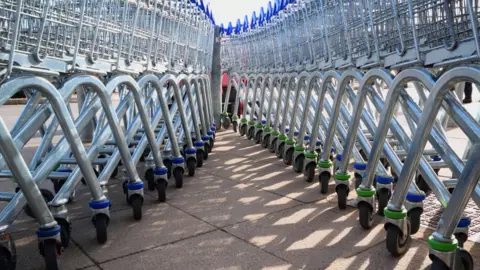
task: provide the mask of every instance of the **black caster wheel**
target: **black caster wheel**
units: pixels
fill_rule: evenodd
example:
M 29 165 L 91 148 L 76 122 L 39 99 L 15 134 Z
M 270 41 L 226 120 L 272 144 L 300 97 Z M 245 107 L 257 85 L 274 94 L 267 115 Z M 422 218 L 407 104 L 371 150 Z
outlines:
M 355 188 L 359 188 L 360 184 L 361 185 L 363 178 L 362 180 L 362 176 L 356 173 L 354 174 L 355 180 Z
M 267 148 L 269 144 L 270 138 L 270 134 L 266 134 L 268 135 L 265 135 L 261 143 L 261 145 L 263 148 Z
M 175 180 L 176 188 L 182 188 L 183 186 L 183 178 L 184 170 L 181 168 L 176 168 L 173 173 L 174 175 Z
M 411 209 L 408 213 L 407 213 L 410 225 L 410 234 L 414 234 L 417 233 L 420 228 L 420 224 L 421 216 L 423 212 L 423 209 L 419 207 Z
M 50 190 L 44 189 L 40 189 L 40 191 L 45 202 L 47 203 L 53 200 L 54 196 L 54 195 Z M 33 213 L 31 209 L 28 204 L 24 207 L 25 214 L 30 217 L 35 219 L 36 218 Z
M 378 206 L 377 213 L 382 216 L 384 216 L 383 210 L 384 212 L 385 207 L 387 207 L 388 203 L 389 200 L 391 195 L 391 191 L 387 189 L 383 188 L 377 191 Z
M 359 152 L 361 155 L 363 159 L 363 160 L 368 161 L 368 157 L 363 149 L 360 149 Z
M 61 243 L 64 248 L 66 248 L 69 246 L 71 230 L 72 230 L 71 225 L 71 223 L 66 220 L 61 218 L 58 218 L 54 220 L 56 220 L 61 229 L 60 233 L 61 239 Z
M 236 134 L 237 131 L 237 124 L 238 126 L 237 122 L 233 122 L 232 124 L 233 130 Z
M 151 191 L 155 190 L 155 182 L 153 169 L 147 169 L 144 176 L 147 181 L 147 185 L 149 190 Z
M 211 152 L 210 147 L 211 146 L 207 144 L 206 143 L 204 147 L 205 151 L 203 151 L 203 158 L 204 160 L 208 160 L 209 152 Z
M 1 247 L 0 250 L 0 269 L 9 270 L 15 270 L 16 268 L 16 258 L 12 257 L 12 254 L 5 248 Z
M 430 188 L 426 182 L 420 174 L 418 174 L 418 175 L 415 180 L 416 180 L 416 183 L 419 189 L 423 191 L 427 195 L 431 193 L 431 189 Z
M 59 254 L 56 240 L 52 239 L 45 239 L 41 244 L 41 252 L 43 256 L 45 261 L 45 265 L 47 270 L 58 270 L 60 269 L 57 258 L 58 258 Z
M 204 150 L 197 150 L 196 155 L 196 166 L 199 168 L 201 168 L 203 165 L 204 158 L 203 151 Z
M 159 178 L 156 183 L 156 187 L 157 191 L 158 199 L 160 202 L 164 202 L 166 201 L 166 197 L 167 181 L 164 180 L 166 179 L 160 178 Z
M 252 127 L 248 130 L 247 135 L 247 139 L 250 140 L 254 137 L 254 128 Z
M 255 144 L 257 144 L 261 143 L 262 139 L 262 131 L 260 131 L 256 133 L 255 136 Z
M 277 158 L 281 159 L 283 158 L 283 154 L 285 145 L 285 142 L 281 142 L 279 146 L 279 147 L 276 148 L 276 154 Z
M 210 147 L 208 148 L 208 152 L 211 153 L 211 152 L 214 147 L 214 139 L 212 138 L 208 139 L 210 140 Z
M 276 143 L 278 139 L 276 138 L 274 138 L 271 143 L 268 144 L 268 148 L 271 153 L 275 153 L 276 147 Z
M 293 168 L 295 172 L 300 173 L 304 170 L 303 169 L 305 157 L 302 153 L 301 155 L 297 156 L 293 164 Z
M 169 180 L 172 174 L 172 161 L 167 159 L 166 159 L 164 160 L 163 161 L 163 162 L 165 166 L 168 170 L 167 175 L 167 177 Z
M 285 165 L 291 165 L 293 161 L 293 155 L 294 149 L 292 146 L 291 148 L 287 150 L 287 151 L 283 157 L 283 161 Z
M 401 230 L 396 226 L 391 224 L 390 223 L 386 229 L 386 245 L 387 249 L 393 256 L 397 257 L 404 254 L 408 249 L 410 245 L 411 241 L 410 232 L 410 224 L 407 218 L 407 235 L 405 236 Z
M 449 188 L 448 190 L 450 194 L 453 194 L 454 190 L 454 188 Z
M 459 232 L 461 233 L 456 233 L 454 234 L 456 239 L 457 239 L 458 243 L 458 246 L 463 248 L 464 244 L 468 239 L 468 235 L 464 233 Z
M 462 248 L 458 248 L 457 251 L 457 255 L 460 259 L 463 270 L 473 270 L 474 268 L 474 262 L 472 257 L 470 253 L 464 249 Z
M 143 199 L 140 195 L 136 194 L 135 194 L 130 197 L 130 200 L 133 212 L 133 216 L 134 220 L 141 220 L 142 218 L 142 211 Z
M 246 130 L 247 126 L 246 125 L 242 125 L 239 130 L 240 134 L 240 136 L 242 136 L 246 135 Z
M 196 163 L 197 163 L 195 159 L 191 158 L 189 159 L 187 159 L 186 165 L 187 163 L 188 176 L 191 177 L 195 175 L 195 173 Z
M 108 222 L 108 218 L 106 215 L 102 214 L 98 214 L 94 216 L 93 222 L 96 229 L 96 234 L 98 243 L 103 244 L 107 241 L 108 236 L 107 231 Z
M 65 184 L 66 180 L 55 180 L 53 181 L 55 194 L 58 193 L 63 186 Z
M 432 256 L 432 263 L 430 267 L 430 270 L 451 270 L 449 266 L 445 264 L 442 260 L 435 256 Z
M 359 220 L 360 224 L 363 228 L 367 230 L 371 228 L 373 226 L 373 222 L 374 216 L 372 206 L 365 202 L 360 202 L 357 207 L 358 207 L 359 212 Z
M 229 118 L 227 117 L 225 117 L 222 123 L 223 128 L 227 130 L 229 129 L 231 122 Z
M 349 193 L 349 189 L 347 185 L 341 184 L 339 185 L 337 185 L 336 189 L 338 204 L 339 209 L 346 209 L 347 205 L 347 198 Z
M 304 172 L 304 180 L 309 183 L 313 182 L 315 174 L 316 163 L 311 163 L 307 165 Z
M 118 174 L 118 165 L 114 170 L 111 175 L 111 178 L 116 178 L 116 177 Z
M 329 182 L 331 177 L 330 173 L 326 172 L 324 172 L 319 175 L 319 179 L 321 190 L 320 190 L 322 194 L 327 194 L 328 192 Z

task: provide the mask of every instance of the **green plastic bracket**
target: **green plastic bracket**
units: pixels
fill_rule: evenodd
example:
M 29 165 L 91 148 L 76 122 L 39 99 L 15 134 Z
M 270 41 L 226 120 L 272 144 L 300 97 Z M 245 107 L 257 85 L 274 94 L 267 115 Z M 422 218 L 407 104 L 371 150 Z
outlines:
M 376 189 L 372 187 L 372 189 L 370 190 L 366 190 L 359 188 L 356 189 L 357 195 L 360 197 L 371 197 L 375 196 L 376 192 Z
M 295 146 L 294 150 L 297 151 L 304 151 L 305 149 L 305 147 L 303 146 Z
M 247 123 L 248 121 L 248 120 L 244 118 L 239 121 L 242 123 Z
M 274 131 L 270 134 L 273 136 L 277 136 L 280 135 L 280 132 L 276 131 Z
M 351 176 L 350 174 L 346 173 L 336 173 L 335 175 L 335 179 L 338 180 L 342 181 L 346 181 L 350 180 Z
M 287 137 L 285 137 L 287 136 L 283 134 L 281 135 L 280 135 L 278 139 L 281 141 L 285 141 Z
M 263 128 L 263 125 L 260 123 L 258 123 L 258 125 L 257 123 L 255 127 L 258 128 Z
M 290 139 L 287 139 L 286 141 L 286 145 L 294 145 L 295 143 L 295 141 Z
M 264 133 L 270 133 L 271 132 L 271 128 L 270 127 L 266 127 L 263 129 Z
M 323 168 L 330 168 L 332 166 L 332 162 L 329 160 L 325 160 L 327 161 L 319 161 L 318 163 L 318 167 Z
M 431 235 L 428 239 L 429 246 L 433 249 L 439 251 L 447 252 L 454 251 L 457 249 L 458 245 L 458 241 L 455 239 L 454 238 L 452 242 L 441 242 L 434 239 Z
M 390 210 L 386 207 L 384 210 L 384 214 L 386 218 L 387 217 L 393 219 L 402 219 L 406 217 L 407 215 L 407 211 L 408 210 L 404 209 L 400 212 L 396 211 L 392 211 Z
M 232 117 L 233 122 L 234 121 L 238 120 L 238 116 L 234 115 Z
M 310 152 L 309 153 L 305 153 L 305 157 L 311 159 L 316 159 L 318 155 L 316 154 L 318 153 L 312 152 L 314 153 Z
M 255 122 L 253 121 L 248 121 L 248 125 L 255 125 Z

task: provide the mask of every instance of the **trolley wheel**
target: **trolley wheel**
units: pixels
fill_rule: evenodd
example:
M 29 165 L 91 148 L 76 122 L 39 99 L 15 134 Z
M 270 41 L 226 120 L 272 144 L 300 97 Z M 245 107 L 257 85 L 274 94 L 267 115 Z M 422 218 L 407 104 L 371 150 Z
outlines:
M 262 131 L 258 131 L 255 135 L 255 144 L 259 144 L 262 140 Z
M 322 194 L 327 194 L 328 192 L 329 182 L 331 177 L 330 173 L 326 172 L 323 172 L 319 174 L 319 179 L 321 190 L 320 190 Z
M 210 145 L 206 144 L 205 145 L 204 147 L 205 151 L 203 151 L 203 158 L 204 160 L 208 160 L 208 156 L 210 151 L 211 151 L 210 149 Z
M 423 212 L 423 209 L 419 207 L 417 207 L 412 209 L 407 213 L 410 225 L 410 233 L 413 234 L 417 233 L 420 228 L 420 222 L 421 216 Z
M 203 155 L 203 150 L 197 150 L 196 155 L 196 165 L 199 169 L 200 168 L 203 166 L 203 160 L 204 162 Z
M 357 207 L 358 207 L 359 213 L 359 220 L 360 224 L 363 228 L 367 230 L 371 228 L 373 224 L 374 215 L 372 206 L 368 204 L 370 203 L 364 202 L 360 202 Z
M 410 231 L 410 224 L 407 218 L 407 234 L 408 235 L 404 236 L 402 231 L 396 226 L 391 224 L 387 225 L 386 231 L 386 246 L 388 251 L 394 256 L 398 256 L 402 255 L 407 251 L 409 247 L 411 242 Z
M 297 156 L 293 164 L 293 168 L 295 172 L 300 173 L 303 171 L 304 162 L 305 158 L 304 154 L 300 154 L 302 155 Z
M 63 186 L 66 182 L 66 180 L 54 180 L 53 182 L 54 186 L 54 190 L 55 194 L 58 193 Z
M 262 143 L 261 141 L 261 145 L 263 148 L 267 148 L 269 145 L 270 138 L 270 134 L 266 134 L 263 138 Z
M 5 248 L 4 247 L 0 247 L 0 269 L 11 270 L 15 270 L 16 268 L 16 258 L 12 258 L 12 254 Z
M 291 165 L 293 161 L 293 156 L 294 148 L 292 147 L 290 148 L 289 148 L 285 154 L 285 156 L 283 156 L 283 161 L 285 165 Z
M 459 232 L 461 233 L 456 233 L 454 234 L 456 239 L 457 239 L 458 243 L 458 246 L 463 248 L 464 244 L 468 239 L 468 235 L 464 233 Z
M 279 138 L 274 138 L 271 143 L 268 144 L 268 148 L 271 153 L 275 153 L 276 147 L 276 143 L 278 139 Z
M 166 196 L 167 182 L 165 179 L 161 178 L 159 178 L 156 182 L 156 187 L 157 191 L 158 199 L 160 202 L 165 202 L 166 200 Z
M 228 130 L 230 126 L 231 122 L 229 118 L 230 117 L 225 117 L 223 120 L 223 121 L 222 125 L 224 129 Z
M 108 236 L 107 230 L 108 222 L 108 218 L 106 215 L 102 214 L 98 214 L 94 216 L 94 220 L 93 220 L 96 231 L 97 240 L 100 244 L 104 244 L 107 240 Z
M 279 146 L 277 147 L 276 148 L 276 154 L 277 158 L 281 159 L 283 158 L 283 154 L 285 145 L 285 142 L 281 142 Z
M 247 139 L 250 140 L 254 137 L 254 127 L 252 127 L 248 130 L 247 135 Z
M 304 173 L 304 180 L 309 183 L 313 182 L 315 174 L 315 172 L 316 164 L 312 162 L 306 166 Z
M 54 195 L 50 190 L 44 189 L 40 189 L 40 191 L 45 202 L 47 203 L 53 200 L 54 199 Z M 24 207 L 25 214 L 30 217 L 35 219 L 36 218 L 33 213 L 31 209 L 28 204 Z
M 430 267 L 431 270 L 450 270 L 450 267 L 445 264 L 442 260 L 435 256 L 432 256 L 432 263 Z
M 189 158 L 186 163 L 187 163 L 188 176 L 192 177 L 193 176 L 195 175 L 196 161 L 194 158 Z
M 141 196 L 137 194 L 135 194 L 130 197 L 130 201 L 132 206 L 133 214 L 133 218 L 136 220 L 141 220 L 142 218 L 142 207 L 143 201 Z
M 61 243 L 64 248 L 66 248 L 69 246 L 71 230 L 71 223 L 66 220 L 62 218 L 57 218 L 56 221 L 60 227 L 60 229 Z
M 448 190 L 450 194 L 453 194 L 455 188 L 449 188 Z
M 168 169 L 167 173 L 167 177 L 169 180 L 172 174 L 172 161 L 168 159 L 165 159 L 163 162 L 166 168 Z
M 115 168 L 111 175 L 111 178 L 115 178 L 118 174 L 118 164 L 116 168 L 115 166 Z
M 237 126 L 238 126 L 237 122 L 233 122 L 232 124 L 233 128 L 233 130 L 236 134 L 237 130 Z
M 361 185 L 363 178 L 362 180 L 362 176 L 356 173 L 354 174 L 355 180 L 355 188 L 359 188 L 360 184 Z
M 246 130 L 247 126 L 246 125 L 242 125 L 239 130 L 240 134 L 240 136 L 244 136 L 246 134 Z
M 53 239 L 46 239 L 41 243 L 42 253 L 44 257 L 46 268 L 48 270 L 55 270 L 60 269 L 57 258 L 60 254 L 58 252 L 57 241 Z
M 360 149 L 359 152 L 363 159 L 363 160 L 368 161 L 368 157 L 363 149 Z
M 416 183 L 419 189 L 423 191 L 427 195 L 431 193 L 431 189 L 430 188 L 424 179 L 419 173 L 418 175 L 415 180 L 416 180 Z
M 474 268 L 474 262 L 472 257 L 470 253 L 469 252 L 462 248 L 458 248 L 457 251 L 457 256 L 460 258 L 463 270 L 473 270 Z
M 386 206 L 387 208 L 388 202 L 389 200 L 391 195 L 391 191 L 387 189 L 383 188 L 382 188 L 377 191 L 378 206 L 377 213 L 382 216 L 384 216 L 384 210 Z
M 182 188 L 183 186 L 183 176 L 184 172 L 183 168 L 177 167 L 179 168 L 175 168 L 173 173 L 174 175 L 175 180 L 176 188 Z
M 338 203 L 339 208 L 343 210 L 344 209 L 346 209 L 347 205 L 347 199 L 349 191 L 349 187 L 348 186 L 344 184 L 341 184 L 336 186 L 336 190 Z
M 155 190 L 155 182 L 153 169 L 147 169 L 144 176 L 147 181 L 147 185 L 149 190 L 151 191 Z
M 209 140 L 210 142 L 210 147 L 208 148 L 208 152 L 211 153 L 211 152 L 214 147 L 214 138 L 210 138 Z

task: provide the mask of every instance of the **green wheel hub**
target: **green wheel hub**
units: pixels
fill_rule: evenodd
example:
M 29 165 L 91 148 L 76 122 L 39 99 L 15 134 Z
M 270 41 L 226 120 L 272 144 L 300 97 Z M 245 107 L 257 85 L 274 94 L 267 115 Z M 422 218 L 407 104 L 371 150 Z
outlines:
M 357 195 L 360 197 L 371 197 L 375 196 L 376 192 L 376 189 L 372 187 L 372 189 L 368 190 L 366 190 L 359 188 L 356 189 Z
M 348 181 L 350 178 L 351 177 L 350 174 L 346 173 L 336 173 L 335 175 L 335 179 L 337 180 L 344 181 Z
M 407 215 L 407 210 L 405 209 L 401 209 L 403 210 L 399 212 L 397 211 L 392 211 L 390 210 L 386 207 L 384 210 L 384 215 L 389 218 L 394 219 L 402 219 L 406 217 Z
M 458 245 L 458 241 L 455 239 L 454 238 L 452 242 L 441 242 L 434 239 L 431 235 L 428 239 L 429 246 L 433 249 L 439 251 L 447 252 L 454 251 L 457 249 Z
M 323 168 L 330 168 L 332 166 L 332 162 L 330 160 L 322 161 L 322 160 L 318 162 L 318 167 Z

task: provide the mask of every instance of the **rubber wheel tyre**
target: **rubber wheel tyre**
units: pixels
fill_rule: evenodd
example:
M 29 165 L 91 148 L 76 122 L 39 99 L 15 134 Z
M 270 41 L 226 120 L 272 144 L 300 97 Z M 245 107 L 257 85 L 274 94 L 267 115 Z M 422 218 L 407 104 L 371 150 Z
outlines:
M 164 178 L 159 178 L 156 183 L 156 187 L 157 191 L 158 199 L 160 202 L 165 202 L 166 200 L 166 195 L 167 183 Z
M 255 136 L 255 143 L 258 144 L 262 141 L 262 131 L 260 131 L 256 133 Z
M 359 212 L 359 222 L 362 227 L 367 230 L 371 228 L 373 224 L 373 222 L 374 216 L 372 207 L 366 202 L 362 202 L 357 205 Z
M 293 167 L 294 171 L 298 173 L 301 173 L 303 171 L 305 156 L 302 154 L 298 156 L 297 157 L 294 162 Z
M 204 162 L 203 155 L 203 150 L 197 150 L 196 155 L 196 165 L 199 169 L 200 168 L 203 166 L 203 160 Z
M 53 180 L 54 191 L 56 195 L 57 194 L 63 186 L 65 184 L 66 180 Z
M 12 258 L 11 254 L 6 248 L 0 247 L 0 269 L 9 270 L 15 270 L 16 268 L 16 258 Z
M 407 234 L 408 234 L 405 239 L 402 232 L 398 227 L 394 225 L 390 225 L 387 227 L 386 238 L 386 245 L 387 249 L 393 256 L 397 257 L 404 254 L 408 249 L 410 245 L 411 241 L 410 232 L 410 224 L 407 218 Z
M 261 146 L 264 148 L 267 148 L 268 147 L 270 138 L 270 134 L 266 134 L 263 138 L 261 142 Z
M 344 184 L 341 184 L 337 186 L 336 189 L 338 204 L 339 209 L 346 209 L 347 205 L 347 199 L 349 191 L 349 190 L 348 186 Z
M 244 136 L 246 134 L 246 130 L 247 126 L 246 125 L 242 125 L 239 130 L 240 136 Z
M 231 122 L 229 118 L 230 117 L 225 117 L 222 124 L 223 128 L 227 130 L 229 129 Z
M 416 183 L 419 189 L 423 191 L 427 195 L 431 193 L 431 189 L 430 188 L 424 179 L 419 173 L 418 176 L 416 178 Z
M 458 248 L 457 251 L 458 252 L 457 255 L 461 260 L 461 262 L 463 270 L 473 270 L 474 268 L 474 262 L 472 257 L 469 252 L 462 248 Z
M 168 169 L 167 174 L 167 178 L 170 179 L 172 174 L 172 161 L 167 159 L 166 158 L 163 162 L 166 168 Z
M 312 162 L 306 166 L 304 173 L 304 180 L 309 183 L 313 182 L 315 176 L 315 172 L 316 164 Z
M 103 214 L 97 214 L 94 218 L 94 225 L 96 229 L 96 234 L 97 240 L 100 244 L 104 244 L 107 240 L 108 239 L 107 226 L 108 225 L 107 220 L 107 216 Z
M 60 269 L 57 258 L 58 256 L 58 251 L 57 244 L 56 240 L 52 239 L 47 239 L 42 242 L 42 247 L 43 251 L 42 252 L 44 257 L 46 269 L 49 270 L 55 270 Z
M 319 175 L 319 179 L 321 190 L 320 190 L 322 194 L 326 194 L 328 193 L 329 183 L 331 177 L 330 173 L 328 173 L 324 172 Z
M 144 176 L 147 181 L 147 185 L 149 190 L 151 191 L 155 190 L 155 182 L 153 169 L 147 169 Z
M 285 142 L 281 142 L 279 146 L 276 149 L 276 154 L 277 158 L 281 159 L 283 158 L 283 154 L 285 145 Z
M 205 151 L 203 151 L 203 160 L 208 160 L 209 152 L 211 152 L 210 147 L 211 146 L 207 144 L 206 143 L 204 147 Z
M 189 159 L 187 159 L 187 165 L 188 175 L 189 177 L 193 177 L 195 175 L 196 161 L 195 159 L 191 158 Z
M 236 134 L 237 130 L 237 124 L 238 126 L 237 122 L 233 122 L 233 126 L 232 124 L 233 128 L 233 130 Z
M 250 140 L 254 137 L 254 128 L 252 127 L 248 130 L 247 135 L 247 139 Z
M 183 186 L 183 180 L 184 170 L 181 168 L 176 168 L 173 173 L 174 175 L 175 180 L 176 188 L 182 188 Z
M 384 216 L 384 211 L 385 207 L 387 207 L 389 199 L 390 199 L 391 191 L 387 189 L 383 188 L 378 190 L 376 196 L 377 194 L 378 206 L 377 213 L 382 216 Z
M 40 189 L 40 191 L 45 202 L 47 203 L 53 200 L 54 199 L 54 195 L 50 190 L 44 189 Z M 30 217 L 35 219 L 36 217 L 34 216 L 32 211 L 28 204 L 24 207 L 25 214 Z
M 356 173 L 354 174 L 355 180 L 355 187 L 356 189 L 359 188 L 360 184 L 361 185 L 363 178 L 362 180 L 362 176 Z
M 275 153 L 276 147 L 276 143 L 278 139 L 279 138 L 274 138 L 271 143 L 268 144 L 268 148 L 271 153 Z
M 133 212 L 133 216 L 134 220 L 141 220 L 142 218 L 142 204 L 143 204 L 141 195 L 136 194 L 134 195 L 132 195 L 130 199 L 132 207 Z
M 419 207 L 417 207 L 412 209 L 407 213 L 410 225 L 410 234 L 414 234 L 417 233 L 420 228 L 421 214 L 422 216 L 423 210 L 423 209 Z
M 60 233 L 61 239 L 61 243 L 64 248 L 66 248 L 69 246 L 71 230 L 71 223 L 64 219 L 58 218 L 56 219 L 55 219 L 57 223 L 60 227 L 61 228 Z
M 454 235 L 458 242 L 458 246 L 463 248 L 464 244 L 468 239 L 468 235 L 464 233 L 455 233 Z
M 214 139 L 212 138 L 208 139 L 210 140 L 210 147 L 208 148 L 208 152 L 211 153 L 211 152 L 214 147 Z
M 293 156 L 294 148 L 292 147 L 286 151 L 285 156 L 283 156 L 283 161 L 285 165 L 291 165 L 293 161 Z
M 450 270 L 450 267 L 445 264 L 442 260 L 435 256 L 433 256 L 432 261 L 432 263 L 430 267 L 431 270 Z

